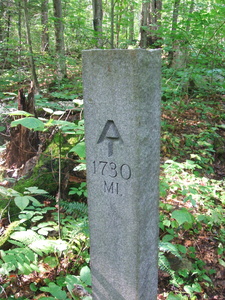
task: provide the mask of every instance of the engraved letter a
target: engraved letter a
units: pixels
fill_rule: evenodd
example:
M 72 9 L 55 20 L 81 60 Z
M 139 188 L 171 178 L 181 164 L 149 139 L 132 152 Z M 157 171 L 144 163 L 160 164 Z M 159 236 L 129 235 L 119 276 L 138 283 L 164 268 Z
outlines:
M 113 154 L 113 143 L 117 140 L 122 142 L 122 140 L 118 130 L 114 122 L 115 121 L 109 120 L 106 123 L 100 136 L 97 143 L 99 144 L 105 140 L 109 141 L 108 142 L 108 157 L 112 156 Z

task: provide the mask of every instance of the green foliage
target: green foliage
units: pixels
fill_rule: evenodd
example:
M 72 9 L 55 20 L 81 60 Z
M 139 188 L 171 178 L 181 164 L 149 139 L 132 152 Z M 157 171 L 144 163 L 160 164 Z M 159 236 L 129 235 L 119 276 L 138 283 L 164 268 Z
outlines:
M 13 249 L 5 251 L 1 250 L 0 251 L 0 261 L 1 265 L 0 270 L 0 274 L 4 275 L 8 275 L 12 271 L 16 272 L 18 270 L 19 274 L 23 274 L 27 275 L 34 271 L 40 272 L 38 271 L 40 271 L 37 264 L 37 255 L 30 249 L 23 247 Z
M 33 129 L 35 131 L 42 131 L 44 129 L 44 125 L 42 121 L 38 120 L 37 118 L 31 117 L 26 117 L 28 118 L 24 118 L 16 120 L 11 123 L 11 127 L 14 127 L 18 125 L 21 125 L 29 129 Z
M 159 254 L 158 263 L 159 267 L 161 270 L 167 272 L 172 278 L 174 283 L 175 281 L 176 285 L 178 285 L 177 280 L 178 282 L 178 277 L 173 269 L 172 269 L 169 261 L 165 255 L 165 253 L 170 253 L 175 257 L 180 260 L 182 259 L 182 258 L 176 246 L 171 243 L 167 242 L 159 242 Z
M 42 299 L 67 299 L 66 290 L 75 299 L 73 292 L 74 284 L 83 286 L 88 292 L 90 271 L 87 266 L 89 262 L 89 238 L 86 201 L 87 194 L 85 182 L 70 187 L 69 194 L 77 201 L 70 202 L 60 199 L 58 209 L 61 219 L 56 216 L 53 198 L 53 207 L 43 206 L 43 199 L 52 199 L 40 187 L 55 195 L 58 191 L 59 156 L 63 158 L 61 165 L 62 169 L 71 165 L 71 156 L 79 157 L 74 168 L 75 172 L 86 169 L 85 158 L 84 120 L 77 121 L 77 113 L 81 119 L 83 108 L 82 98 L 81 57 L 81 50 L 95 47 L 96 39 L 92 26 L 92 9 L 89 1 L 72 1 L 63 4 L 67 68 L 68 77 L 60 81 L 55 80 L 55 69 L 57 62 L 55 55 L 53 9 L 49 6 L 48 34 L 50 38 L 49 51 L 40 51 L 40 38 L 42 30 L 40 6 L 34 6 L 31 1 L 28 5 L 30 15 L 35 14 L 31 26 L 33 48 L 38 75 L 41 85 L 41 93 L 35 96 L 38 115 L 43 117 L 37 118 L 27 112 L 14 110 L 18 89 L 25 86 L 30 78 L 29 62 L 30 54 L 27 49 L 24 27 L 19 37 L 19 15 L 24 20 L 16 2 L 9 6 L 5 5 L 0 8 L 0 30 L 3 34 L 0 46 L 0 61 L 2 67 L 0 73 L 0 97 L 4 105 L 1 109 L 0 130 L 4 137 L 8 135 L 7 118 L 13 118 L 11 126 L 21 125 L 42 134 L 53 133 L 54 138 L 48 141 L 31 176 L 20 179 L 12 190 L 0 187 L 1 201 L 1 217 L 7 214 L 15 221 L 10 224 L 1 237 L 0 244 L 5 247 L 1 252 L 1 274 L 17 273 L 22 274 L 43 271 L 43 262 L 57 273 L 63 264 L 63 257 L 72 262 L 71 272 L 80 276 L 70 275 L 53 278 L 42 290 L 50 295 Z M 169 293 L 168 299 L 196 299 L 196 295 L 201 294 L 203 287 L 211 284 L 210 278 L 211 272 L 197 256 L 194 246 L 186 247 L 182 244 L 185 239 L 197 236 L 203 229 L 212 235 L 218 255 L 218 264 L 225 266 L 223 256 L 225 252 L 224 209 L 225 201 L 224 182 L 215 179 L 214 169 L 218 156 L 222 165 L 225 158 L 224 133 L 224 122 L 223 95 L 225 90 L 224 77 L 224 15 L 225 11 L 223 1 L 180 1 L 176 26 L 172 31 L 174 1 L 165 0 L 162 4 L 160 27 L 154 31 L 160 39 L 155 46 L 161 46 L 163 55 L 162 82 L 163 117 L 162 124 L 162 169 L 160 179 L 160 222 L 159 267 L 170 275 L 173 292 Z M 137 47 L 139 43 L 141 1 L 118 0 L 114 4 L 114 43 L 117 48 Z M 102 40 L 104 48 L 110 48 L 111 22 L 111 1 L 103 3 L 104 12 Z M 174 256 L 180 264 L 178 270 L 174 270 L 172 262 Z M 29 287 L 38 293 L 41 289 L 34 284 Z M 59 222 L 61 227 L 62 238 L 58 239 Z M 70 122 L 69 111 L 75 113 L 72 117 L 75 121 Z M 169 60 L 172 51 L 174 61 Z M 89 295 L 82 299 L 90 299 Z M 1 145 L 1 150 L 7 148 Z M 11 249 L 7 248 L 11 242 Z
M 90 285 L 91 287 L 91 273 L 89 267 L 85 266 L 80 271 L 80 276 L 68 275 L 66 277 L 65 282 L 70 293 L 73 298 L 73 299 L 77 299 L 78 297 L 75 296 L 74 287 L 78 287 L 80 286 L 84 288 L 84 299 L 82 296 L 82 299 L 91 300 L 92 298 L 89 293 L 91 292 Z
M 20 221 L 15 221 L 10 224 L 9 225 L 4 232 L 0 237 L 0 247 L 2 247 L 9 238 L 11 234 L 20 223 Z
M 63 239 L 51 238 L 52 232 L 57 232 L 58 228 L 57 223 L 53 221 L 47 221 L 43 220 L 52 209 L 43 205 L 33 197 L 27 198 L 26 194 L 34 193 L 37 195 L 46 195 L 45 191 L 36 187 L 26 188 L 25 195 L 19 195 L 21 202 L 15 202 L 22 210 L 18 217 L 21 221 L 16 221 L 10 225 L 4 234 L 7 238 L 8 243 L 11 243 L 12 248 L 8 250 L 0 250 L 0 274 L 4 275 L 8 275 L 12 272 L 18 274 L 28 275 L 34 272 L 46 272 L 44 265 L 41 264 L 42 260 L 48 267 L 57 269 L 63 259 L 67 257 L 73 261 L 74 255 L 83 257 L 84 261 L 89 262 L 89 255 L 88 251 L 89 245 L 88 240 L 89 238 L 87 218 L 87 205 L 77 204 L 78 210 L 83 216 L 77 219 L 71 216 L 64 216 L 61 226 L 63 226 L 62 235 Z M 73 295 L 73 287 L 71 290 L 71 282 L 75 281 L 81 286 L 90 291 L 90 271 L 87 265 L 80 268 L 79 264 L 73 268 L 80 269 L 80 276 L 63 277 L 59 280 L 55 282 L 47 282 L 47 287 L 41 287 L 40 291 L 48 292 L 55 299 L 67 299 L 66 287 Z M 18 198 L 19 193 L 14 190 L 2 188 L 2 193 L 11 197 Z M 40 290 L 34 285 L 29 286 L 35 293 Z M 30 203 L 27 204 L 28 198 Z M 73 299 L 77 299 L 74 295 Z M 23 207 L 20 206 L 23 202 Z M 57 215 L 56 220 L 58 221 Z M 51 299 L 51 297 L 46 298 Z
M 166 249 L 159 248 L 163 252 L 159 254 L 159 264 L 160 268 L 168 273 L 171 278 L 171 284 L 178 286 L 182 286 L 183 290 L 192 297 L 197 293 L 202 293 L 202 281 L 206 287 L 212 284 L 210 276 L 214 270 L 208 271 L 205 268 L 205 263 L 196 257 L 196 250 L 194 247 L 187 248 L 182 245 L 172 245 L 176 249 L 174 252 L 168 247 L 172 241 L 177 239 L 180 234 L 188 230 L 190 236 L 198 234 L 204 226 L 209 231 L 217 230 L 221 228 L 219 236 L 221 241 L 224 240 L 224 233 L 221 227 L 223 223 L 223 213 L 224 209 L 223 196 L 223 184 L 219 181 L 214 180 L 204 177 L 199 177 L 196 171 L 200 166 L 193 161 L 188 161 L 181 163 L 171 160 L 164 162 L 163 169 L 164 167 L 160 183 L 160 193 L 163 200 L 160 205 L 161 209 L 160 220 L 161 237 L 162 241 L 160 247 L 166 243 Z M 167 251 L 175 257 L 180 259 L 180 263 L 173 270 L 173 262 L 172 265 L 168 256 L 163 254 Z M 172 198 L 179 202 L 180 209 L 176 208 L 169 202 Z M 200 213 L 201 209 L 207 210 L 207 214 Z M 223 249 L 220 245 L 219 252 L 223 254 Z M 192 264 L 185 260 L 192 259 Z M 179 299 L 180 295 L 173 295 Z M 198 207 L 199 213 L 195 214 Z
M 87 211 L 88 209 L 87 204 L 86 204 L 82 202 L 71 202 L 61 201 L 61 205 L 64 210 L 65 210 L 66 214 L 68 214 L 74 216 L 85 216 L 87 215 Z M 78 189 L 78 195 L 81 196 L 80 192 Z M 77 191 L 72 191 L 75 192 L 71 194 L 77 193 Z

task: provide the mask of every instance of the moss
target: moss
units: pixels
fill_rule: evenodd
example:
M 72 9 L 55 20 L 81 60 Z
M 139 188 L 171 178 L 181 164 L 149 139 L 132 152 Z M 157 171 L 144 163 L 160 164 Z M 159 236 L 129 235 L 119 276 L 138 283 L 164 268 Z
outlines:
M 56 134 L 54 138 L 43 153 L 40 156 L 36 165 L 33 169 L 31 174 L 28 174 L 22 178 L 17 182 L 13 188 L 20 193 L 24 192 L 25 188 L 33 186 L 37 186 L 37 187 L 45 190 L 54 196 L 58 191 L 59 164 L 59 134 Z M 62 136 L 61 142 L 62 146 L 61 151 L 61 161 L 62 177 L 65 177 L 66 173 L 68 168 L 73 168 L 73 164 L 71 164 L 71 159 L 67 158 L 68 152 L 72 147 L 71 143 L 77 143 L 77 138 L 73 139 L 67 137 L 69 136 Z
M 1 247 L 6 243 L 10 236 L 13 232 L 15 228 L 19 225 L 20 221 L 16 221 L 14 222 L 13 222 L 7 227 L 2 236 L 0 236 L 0 247 Z

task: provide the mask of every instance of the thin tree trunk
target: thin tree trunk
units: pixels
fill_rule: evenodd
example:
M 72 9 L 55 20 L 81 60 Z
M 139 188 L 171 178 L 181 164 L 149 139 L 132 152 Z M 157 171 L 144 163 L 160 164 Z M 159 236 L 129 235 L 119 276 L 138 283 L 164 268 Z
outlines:
M 103 47 L 102 30 L 103 32 L 102 25 L 103 14 L 102 5 L 102 0 L 92 0 L 93 12 L 93 25 L 95 33 L 95 37 L 97 42 L 96 41 L 96 45 L 98 48 L 102 48 Z
M 18 55 L 18 63 L 20 63 L 21 57 L 22 39 L 22 34 L 21 15 L 22 11 L 21 6 L 21 2 L 22 1 L 18 0 L 18 34 L 19 40 Z
M 27 39 L 30 55 L 30 60 L 31 70 L 33 82 L 34 88 L 36 93 L 40 92 L 39 91 L 39 85 L 37 77 L 35 65 L 33 52 L 32 45 L 30 30 L 29 20 L 28 15 L 27 0 L 23 0 L 24 4 L 24 11 L 25 21 L 26 27 Z
M 4 36 L 4 22 L 3 22 L 4 8 L 3 1 L 0 1 L 0 42 L 3 42 Z
M 118 49 L 119 45 L 120 34 L 121 24 L 120 26 L 121 22 L 122 16 L 123 15 L 119 14 L 115 17 L 117 17 L 116 26 L 116 46 Z
M 62 13 L 62 7 L 61 0 L 53 0 L 54 10 L 54 18 L 55 30 L 56 48 L 57 68 L 57 80 L 61 80 L 66 77 L 66 65 L 65 54 L 64 35 L 64 29 Z
M 161 20 L 161 16 L 162 2 L 161 0 L 143 0 L 142 4 L 142 8 L 141 27 L 140 32 L 141 36 L 140 45 L 141 48 L 146 48 L 150 47 L 156 43 L 160 38 L 157 33 L 157 31 L 159 28 Z
M 190 30 L 191 16 L 192 12 L 193 13 L 195 2 L 194 4 L 194 0 L 192 0 L 190 5 L 189 12 L 188 22 L 187 23 L 186 30 L 187 34 Z
M 190 4 L 189 11 L 189 15 L 187 21 L 186 32 L 186 36 L 188 36 L 190 31 L 191 18 L 191 14 L 193 13 L 195 3 L 194 1 L 196 0 L 192 0 Z M 183 66 L 186 67 L 188 62 L 188 53 L 189 49 L 186 45 L 183 50 L 184 61 Z M 186 40 L 186 44 L 190 43 L 188 42 L 190 41 Z
M 141 25 L 140 34 L 141 34 L 140 45 L 141 48 L 146 48 L 149 46 L 148 35 L 149 35 L 148 30 L 149 32 L 150 18 L 149 14 L 150 8 L 150 2 L 145 0 L 143 0 L 142 5 L 141 21 Z
M 161 24 L 161 19 L 162 1 L 160 0 L 152 0 L 151 3 L 150 24 L 151 22 L 152 26 L 151 43 L 154 44 L 158 42 L 160 38 L 159 37 L 157 33 L 158 30 Z
M 178 19 L 180 3 L 180 0 L 174 0 L 174 4 L 172 20 L 171 38 L 172 43 L 171 48 L 171 49 L 168 54 L 168 58 L 169 66 L 170 68 L 173 63 L 174 55 L 175 51 L 176 41 L 175 35 L 177 30 Z
M 41 5 L 41 20 L 42 28 L 41 45 L 41 50 L 44 52 L 49 50 L 49 40 L 48 23 L 48 0 L 42 0 Z
M 114 4 L 114 0 L 111 0 L 111 35 L 110 39 L 111 49 L 114 49 L 114 7 L 115 9 Z
M 7 47 L 6 51 L 8 54 L 9 48 L 8 49 L 10 35 L 11 19 L 11 12 L 9 9 L 7 20 L 7 28 L 6 41 Z
M 134 7 L 131 3 L 130 8 L 130 13 L 129 28 L 129 43 L 132 43 L 134 39 Z

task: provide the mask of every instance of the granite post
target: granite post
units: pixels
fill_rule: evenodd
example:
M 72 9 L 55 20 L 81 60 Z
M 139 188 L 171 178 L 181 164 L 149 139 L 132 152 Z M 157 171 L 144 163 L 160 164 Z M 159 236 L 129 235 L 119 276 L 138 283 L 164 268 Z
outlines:
M 160 144 L 160 100 L 161 50 L 154 50 L 136 49 L 132 50 L 89 50 L 83 51 L 83 69 L 84 103 L 87 167 L 88 202 L 90 229 L 92 286 L 94 300 L 156 300 L 157 296 L 158 258 L 158 187 Z

